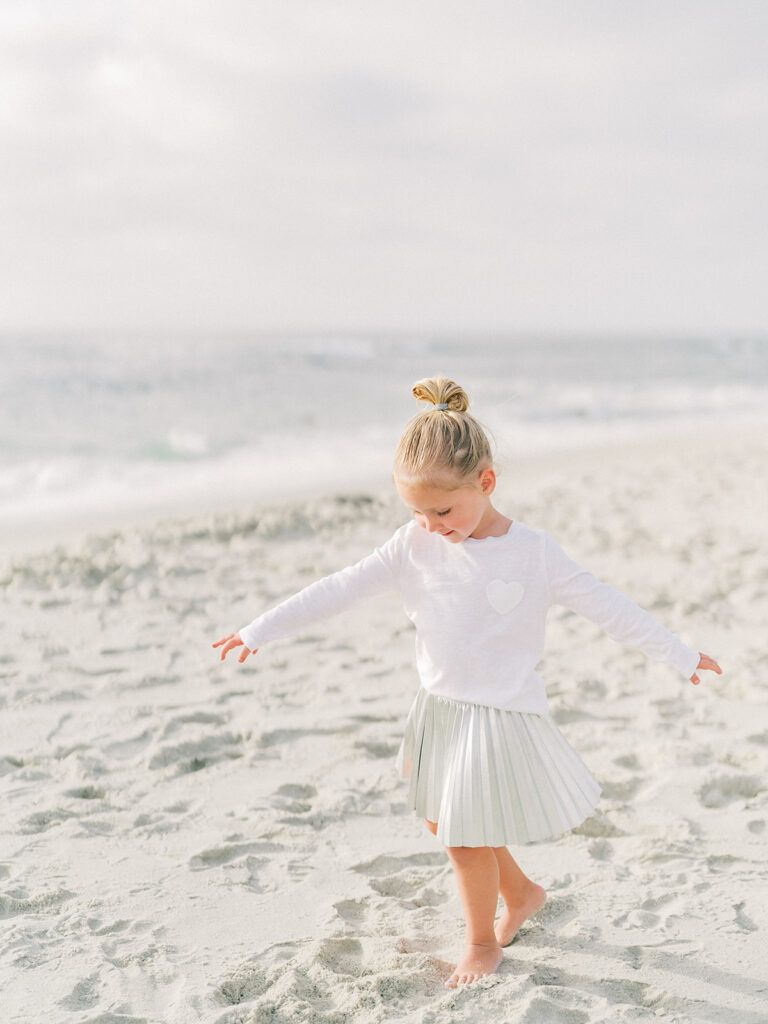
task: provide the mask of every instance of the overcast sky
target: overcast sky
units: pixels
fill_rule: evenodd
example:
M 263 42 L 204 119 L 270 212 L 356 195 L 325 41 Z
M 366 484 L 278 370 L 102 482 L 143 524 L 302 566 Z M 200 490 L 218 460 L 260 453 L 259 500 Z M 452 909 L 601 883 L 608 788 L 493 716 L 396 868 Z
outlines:
M 210 0 L 2 0 L 0 7 L 0 260 L 0 330 L 105 328 L 216 329 L 447 329 L 768 332 L 768 4 L 761 0 L 532 0 L 495 2 L 436 0 Z

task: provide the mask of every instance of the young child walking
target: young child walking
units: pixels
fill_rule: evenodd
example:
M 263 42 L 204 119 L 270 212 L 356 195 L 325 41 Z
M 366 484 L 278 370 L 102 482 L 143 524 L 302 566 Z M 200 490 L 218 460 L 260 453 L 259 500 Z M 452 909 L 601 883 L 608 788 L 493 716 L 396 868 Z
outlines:
M 505 847 L 554 837 L 580 824 L 596 808 L 600 787 L 548 714 L 544 682 L 535 669 L 543 654 L 545 618 L 551 604 L 562 604 L 601 626 L 612 638 L 676 668 L 696 684 L 699 670 L 722 671 L 713 659 L 685 645 L 643 609 L 572 561 L 547 533 L 509 518 L 491 503 L 496 483 L 490 443 L 481 425 L 468 413 L 468 398 L 460 386 L 442 376 L 415 383 L 412 394 L 429 405 L 407 424 L 394 457 L 394 485 L 413 518 L 385 543 L 357 563 L 316 582 L 213 645 L 222 648 L 220 658 L 241 646 L 240 663 L 270 640 L 290 636 L 373 595 L 392 590 L 400 591 L 406 614 L 416 627 L 416 657 L 421 686 L 408 714 L 397 764 L 409 782 L 408 803 L 445 847 L 453 867 L 466 923 L 465 950 L 446 986 L 470 983 L 495 971 L 521 923 L 544 905 L 545 890 L 526 876 Z M 499 895 L 504 908 L 495 922 Z

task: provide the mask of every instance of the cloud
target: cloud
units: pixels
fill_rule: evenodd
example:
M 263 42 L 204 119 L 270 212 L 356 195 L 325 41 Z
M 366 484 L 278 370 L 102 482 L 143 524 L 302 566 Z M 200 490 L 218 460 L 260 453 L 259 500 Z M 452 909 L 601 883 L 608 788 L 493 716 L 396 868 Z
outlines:
M 768 321 L 764 292 L 768 85 L 764 62 L 768 10 L 743 1 L 622 4 L 603 2 L 434 3 L 189 2 L 182 7 L 148 0 L 26 4 L 11 0 L 0 11 L 0 140 L 12 158 L 0 173 L 4 231 L 0 247 L 6 281 L 0 326 L 47 326 L 493 326 L 764 329 Z

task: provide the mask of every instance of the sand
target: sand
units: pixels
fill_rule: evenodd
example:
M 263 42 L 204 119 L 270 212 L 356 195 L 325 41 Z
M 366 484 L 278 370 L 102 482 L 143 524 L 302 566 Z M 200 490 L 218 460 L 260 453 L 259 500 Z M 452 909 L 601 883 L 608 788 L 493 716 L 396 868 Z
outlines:
M 550 531 L 574 557 L 635 598 L 690 643 L 718 658 L 725 672 L 695 688 L 674 671 L 615 644 L 591 624 L 557 607 L 551 612 L 544 673 L 555 719 L 605 788 L 597 815 L 559 839 L 512 849 L 526 871 L 550 892 L 545 909 L 525 924 L 493 977 L 460 991 L 442 987 L 462 948 L 463 922 L 445 851 L 409 811 L 393 764 L 405 716 L 418 685 L 413 668 L 413 632 L 395 597 L 375 600 L 294 640 L 275 643 L 242 666 L 219 662 L 210 642 L 313 579 L 360 558 L 405 520 L 394 493 L 345 494 L 199 518 L 127 525 L 3 559 L 0 631 L 0 768 L 3 796 L 0 883 L 2 1021 L 54 1024 L 316 1022 L 525 1022 L 531 1024 L 656 1021 L 762 1024 L 767 1020 L 768 656 L 767 444 L 758 436 L 686 438 L 519 462 L 503 473 L 498 503 L 509 515 Z

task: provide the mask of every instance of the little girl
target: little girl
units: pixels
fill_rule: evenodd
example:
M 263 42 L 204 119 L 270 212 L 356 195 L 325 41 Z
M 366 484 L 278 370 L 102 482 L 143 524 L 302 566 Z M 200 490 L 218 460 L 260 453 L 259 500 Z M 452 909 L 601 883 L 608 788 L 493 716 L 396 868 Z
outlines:
M 409 804 L 446 848 L 454 869 L 466 923 L 466 947 L 446 986 L 471 983 L 495 970 L 522 922 L 545 904 L 546 892 L 525 875 L 505 847 L 554 837 L 580 824 L 595 808 L 601 788 L 549 716 L 543 681 L 535 669 L 543 654 L 545 617 L 550 604 L 562 604 L 598 624 L 614 639 L 676 667 L 695 684 L 700 669 L 722 672 L 714 660 L 688 647 L 633 602 L 572 561 L 548 534 L 508 518 L 491 503 L 496 481 L 488 438 L 479 423 L 467 413 L 468 397 L 456 383 L 439 376 L 415 383 L 412 394 L 430 405 L 407 424 L 394 458 L 394 484 L 414 518 L 362 561 L 318 581 L 213 645 L 222 647 L 221 658 L 241 645 L 240 663 L 269 640 L 290 636 L 362 599 L 393 589 L 401 593 L 406 613 L 416 627 L 416 657 L 421 686 L 408 715 L 397 765 L 409 784 Z M 499 894 L 505 904 L 494 929 Z

